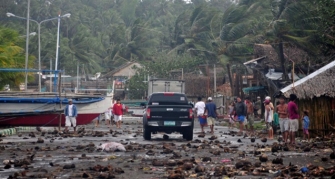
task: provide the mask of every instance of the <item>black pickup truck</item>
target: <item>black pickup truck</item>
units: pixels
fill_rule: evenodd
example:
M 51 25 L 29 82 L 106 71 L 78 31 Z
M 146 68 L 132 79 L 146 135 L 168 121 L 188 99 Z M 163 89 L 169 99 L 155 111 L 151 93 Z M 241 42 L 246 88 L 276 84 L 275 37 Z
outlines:
M 185 140 L 192 140 L 193 138 L 194 119 L 192 105 L 189 104 L 185 94 L 177 93 L 166 92 L 164 93 L 153 93 L 150 97 L 143 116 L 143 136 L 145 140 L 151 140 L 151 132 L 164 132 L 169 134 L 173 132 L 180 132 Z

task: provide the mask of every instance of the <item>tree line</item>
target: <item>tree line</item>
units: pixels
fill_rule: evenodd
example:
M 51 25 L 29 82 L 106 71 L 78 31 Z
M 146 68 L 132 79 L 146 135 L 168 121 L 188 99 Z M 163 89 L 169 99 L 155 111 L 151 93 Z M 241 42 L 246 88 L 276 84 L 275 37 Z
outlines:
M 59 67 L 67 73 L 75 75 L 77 63 L 88 73 L 103 72 L 108 72 L 127 62 L 138 62 L 154 68 L 146 68 L 145 73 L 163 75 L 173 68 L 185 66 L 190 73 L 196 71 L 199 64 L 221 64 L 229 69 L 231 65 L 238 65 L 253 56 L 253 45 L 257 43 L 270 44 L 277 51 L 284 74 L 287 74 L 288 64 L 282 48 L 299 48 L 308 53 L 308 60 L 313 65 L 323 64 L 330 60 L 334 53 L 334 43 L 335 37 L 334 30 L 335 2 L 331 0 L 226 0 L 112 0 L 32 0 L 30 14 L 31 18 L 39 21 L 57 16 L 59 14 L 71 13 L 70 19 L 61 19 L 61 29 Z M 18 19 L 6 17 L 6 11 L 25 18 L 27 9 L 27 0 L 8 0 L 7 5 L 0 8 L 1 31 L 14 31 L 15 37 L 25 33 L 25 21 Z M 49 69 L 49 60 L 55 58 L 55 51 L 57 28 L 57 21 L 50 21 L 42 25 L 41 33 L 42 67 Z M 0 49 L 1 56 L 6 56 L 10 63 L 1 62 L 1 67 L 22 67 L 21 61 L 11 58 Z M 37 57 L 37 37 L 30 37 L 29 54 Z M 20 48 L 20 58 L 23 58 L 24 45 L 24 39 L 12 42 Z M 37 60 L 32 57 L 30 66 L 37 69 Z M 37 24 L 31 23 L 30 30 L 37 32 Z M 8 45 L 9 41 L 5 42 L 0 40 L 1 49 Z M 139 76 L 144 76 L 142 71 Z

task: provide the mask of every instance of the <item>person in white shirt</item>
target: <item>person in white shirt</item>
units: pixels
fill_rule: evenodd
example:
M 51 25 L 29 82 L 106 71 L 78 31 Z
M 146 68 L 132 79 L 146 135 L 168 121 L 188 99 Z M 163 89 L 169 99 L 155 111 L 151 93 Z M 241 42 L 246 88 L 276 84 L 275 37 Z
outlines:
M 273 129 L 272 125 L 273 117 L 273 110 L 270 103 L 270 100 L 265 100 L 265 120 L 268 131 L 269 137 L 269 139 L 273 139 Z
M 112 114 L 112 110 L 114 102 L 112 99 L 112 106 L 107 109 L 104 114 L 105 114 L 105 125 L 109 126 L 107 127 L 110 128 L 111 126 L 111 122 Z
M 68 127 L 70 127 L 72 123 L 72 125 L 74 129 L 74 132 L 76 132 L 76 124 L 77 110 L 76 106 L 72 103 L 72 99 L 68 99 L 68 103 L 69 103 L 65 108 L 64 110 L 65 120 L 66 118 L 65 123 L 65 128 L 64 132 L 68 132 L 68 130 L 69 132 Z
M 203 102 L 201 97 L 198 97 L 198 102 L 196 103 L 194 108 L 195 108 L 196 113 L 199 120 L 200 125 L 202 133 L 204 133 L 204 127 L 207 125 L 207 121 L 204 115 L 205 109 L 206 106 L 204 102 Z

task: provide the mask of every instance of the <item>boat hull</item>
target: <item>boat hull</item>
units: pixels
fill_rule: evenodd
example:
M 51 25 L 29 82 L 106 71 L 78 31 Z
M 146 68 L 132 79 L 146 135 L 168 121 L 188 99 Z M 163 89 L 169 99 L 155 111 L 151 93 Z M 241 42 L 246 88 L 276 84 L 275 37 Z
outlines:
M 59 104 L 53 104 L 31 103 L 2 103 L 0 109 L 0 126 L 59 126 L 59 119 L 61 122 L 61 126 L 65 126 L 65 117 L 63 113 L 64 109 L 66 105 L 63 103 L 61 108 Z M 90 103 L 82 103 L 76 104 L 78 112 L 77 121 L 77 125 L 84 125 L 89 123 L 103 113 L 111 106 L 111 97 L 104 97 L 104 99 L 96 102 Z M 59 118 L 61 114 L 61 119 Z
M 6 116 L 0 117 L 0 126 L 59 126 L 59 120 L 61 117 L 61 126 L 65 126 L 65 118 L 64 114 L 59 114 L 55 113 L 51 114 L 45 113 L 47 114 L 36 114 L 12 116 Z M 94 118 L 98 117 L 99 113 L 86 113 L 84 114 L 78 114 L 77 119 L 77 126 L 82 125 L 89 124 Z

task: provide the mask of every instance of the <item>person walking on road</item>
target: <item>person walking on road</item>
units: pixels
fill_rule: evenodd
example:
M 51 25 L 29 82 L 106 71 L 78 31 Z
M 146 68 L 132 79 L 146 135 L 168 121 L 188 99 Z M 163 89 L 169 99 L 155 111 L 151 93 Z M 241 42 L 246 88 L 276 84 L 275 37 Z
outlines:
M 64 132 L 69 132 L 68 127 L 71 127 L 71 123 L 74 129 L 74 132 L 76 132 L 76 118 L 78 114 L 77 113 L 77 107 L 73 104 L 72 99 L 68 99 L 68 106 L 67 104 L 64 110 L 65 120 L 65 128 Z
M 253 126 L 254 122 L 254 106 L 252 102 L 251 102 L 249 97 L 247 97 L 246 100 L 247 112 L 247 116 L 248 122 L 250 129 L 250 133 L 253 134 L 254 130 Z
M 217 117 L 218 116 L 216 104 L 213 102 L 212 97 L 210 97 L 208 98 L 208 102 L 205 106 L 205 112 L 203 113 L 207 114 L 207 122 L 210 127 L 211 133 L 212 134 L 214 134 L 214 124 L 215 120 Z
M 279 100 L 279 104 L 276 106 L 276 110 L 278 114 L 279 118 L 279 120 L 280 130 L 285 144 L 286 142 L 287 144 L 289 129 L 289 123 L 287 109 L 287 105 L 285 101 L 285 97 L 284 96 L 280 96 Z
M 269 136 L 269 139 L 273 139 L 273 128 L 272 124 L 273 120 L 273 110 L 270 104 L 270 100 L 265 100 L 265 120 Z
M 258 119 L 260 119 L 261 113 L 261 106 L 262 104 L 260 95 L 259 97 L 258 95 L 257 100 L 254 104 L 254 109 L 255 113 L 254 111 L 254 117 Z
M 288 105 L 287 105 L 289 120 L 289 133 L 290 143 L 291 145 L 295 145 L 295 132 L 297 132 L 299 127 L 299 123 L 298 121 L 299 117 L 298 108 L 297 104 L 295 102 L 297 98 L 298 97 L 294 94 L 290 94 L 289 101 Z
M 205 111 L 205 107 L 206 107 L 205 103 L 203 102 L 201 97 L 198 97 L 198 101 L 195 105 L 195 108 L 194 106 L 198 119 L 200 124 L 201 130 L 202 133 L 206 133 L 204 132 L 204 128 L 207 124 L 207 121 L 204 115 Z
M 229 107 L 229 113 L 228 111 L 229 117 L 229 126 L 228 128 L 230 129 L 235 127 L 235 114 L 236 116 L 235 112 L 234 108 L 235 110 L 235 103 L 233 102 L 232 101 Z
M 237 103 L 235 105 L 235 110 L 237 117 L 237 119 L 239 123 L 240 133 L 244 133 L 243 132 L 244 121 L 247 114 L 247 108 L 245 104 L 241 99 L 240 97 L 237 97 Z
M 104 116 L 105 114 L 105 125 L 109 126 L 107 127 L 110 128 L 111 127 L 111 123 L 112 113 L 112 107 L 110 107 L 105 111 Z
M 123 113 L 123 105 L 121 104 L 121 100 L 119 99 L 118 98 L 116 102 L 113 106 L 113 109 L 112 109 L 114 116 L 114 121 L 116 122 L 116 126 L 117 128 L 121 128 L 122 119 Z

